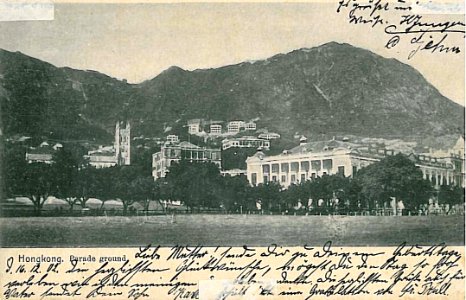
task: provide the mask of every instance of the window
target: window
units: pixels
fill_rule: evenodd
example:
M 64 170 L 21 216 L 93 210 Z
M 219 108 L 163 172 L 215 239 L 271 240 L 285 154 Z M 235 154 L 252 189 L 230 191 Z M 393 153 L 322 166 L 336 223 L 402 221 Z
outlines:
M 281 176 L 281 181 L 282 183 L 286 182 L 286 176 L 284 175 Z
M 293 162 L 290 164 L 290 168 L 291 172 L 298 172 L 299 170 L 299 163 L 297 162 Z
M 263 176 L 263 183 L 267 183 L 268 181 L 268 176 Z
M 289 172 L 289 164 L 287 163 L 282 163 L 281 166 L 281 172 L 284 172 L 285 173 Z
M 331 170 L 333 166 L 333 162 L 332 159 L 327 159 L 322 161 L 323 167 L 323 169 L 330 170 Z
M 296 176 L 295 175 L 291 175 L 291 183 L 294 183 L 296 180 Z
M 305 174 L 301 174 L 301 182 L 305 182 L 306 178 L 305 180 Z
M 308 161 L 304 161 L 302 162 L 301 163 L 301 170 L 305 172 L 309 172 L 309 163 Z
M 345 174 L 345 167 L 343 166 L 338 166 L 338 174 L 344 176 Z
M 252 185 L 255 185 L 253 186 L 257 185 L 257 175 L 256 173 L 252 173 L 251 176 L 251 181 Z
M 279 171 L 279 164 L 272 164 L 272 173 L 278 173 Z
M 319 160 L 313 160 L 312 162 L 311 160 L 311 164 L 312 170 L 314 170 L 319 171 L 321 168 L 321 161 Z
M 315 179 L 316 177 L 316 173 L 312 173 L 311 176 L 311 178 Z
M 273 182 L 277 182 L 277 176 L 272 176 L 272 180 Z
M 355 176 L 357 172 L 357 168 L 358 167 L 354 166 L 352 168 L 352 175 Z
M 268 165 L 263 165 L 262 168 L 264 174 L 266 174 L 270 173 L 270 166 Z

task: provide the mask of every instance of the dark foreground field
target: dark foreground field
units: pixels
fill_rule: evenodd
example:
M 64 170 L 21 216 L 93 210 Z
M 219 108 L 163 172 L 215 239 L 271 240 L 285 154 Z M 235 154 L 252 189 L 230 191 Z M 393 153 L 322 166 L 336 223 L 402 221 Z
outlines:
M 274 243 L 285 246 L 314 245 L 322 245 L 330 239 L 335 245 L 356 246 L 393 246 L 405 241 L 410 244 L 430 244 L 444 242 L 450 245 L 464 245 L 464 216 L 417 216 L 403 217 L 359 216 L 272 216 L 246 215 L 177 215 L 174 220 L 169 216 L 131 217 L 68 217 L 46 218 L 1 218 L 0 222 L 2 247 L 94 247 L 141 246 L 149 243 L 167 246 L 178 244 L 183 245 L 204 245 L 208 246 L 225 245 L 239 245 L 264 246 Z

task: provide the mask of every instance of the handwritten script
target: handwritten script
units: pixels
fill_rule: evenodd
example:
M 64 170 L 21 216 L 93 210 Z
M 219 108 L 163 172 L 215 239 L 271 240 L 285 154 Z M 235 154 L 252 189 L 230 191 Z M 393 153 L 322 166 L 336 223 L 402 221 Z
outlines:
M 445 21 L 443 18 L 440 22 L 433 15 L 423 15 L 419 8 L 423 4 L 421 0 L 416 2 L 407 0 L 339 0 L 337 8 L 337 13 L 345 15 L 349 24 L 365 26 L 369 28 L 382 28 L 387 37 L 385 48 L 390 49 L 394 49 L 402 42 L 408 43 L 412 49 L 408 54 L 408 59 L 412 58 L 420 51 L 424 52 L 437 53 L 448 55 L 456 55 L 462 52 L 463 42 L 455 43 L 451 41 L 453 35 L 464 38 L 465 32 L 465 24 L 462 18 L 458 13 L 453 11 L 450 16 L 451 20 Z M 428 4 L 432 1 L 423 1 Z
M 464 262 L 462 248 L 450 248 L 443 244 L 422 247 L 403 244 L 390 248 L 340 248 L 328 242 L 319 247 L 296 247 L 290 248 L 273 245 L 264 248 L 240 247 L 194 247 L 178 246 L 167 248 L 149 245 L 135 249 L 126 248 L 115 250 L 101 249 L 94 251 L 83 249 L 48 249 L 45 254 L 38 249 L 29 249 L 22 254 L 6 248 L 2 250 L 2 268 L 1 287 L 2 299 L 44 299 L 51 298 L 68 299 L 156 299 L 205 299 L 282 299 L 286 297 L 294 299 L 311 299 L 319 296 L 349 298 L 364 295 L 388 295 L 392 297 L 415 296 L 431 296 L 433 300 L 438 296 L 458 295 L 458 291 L 464 293 Z

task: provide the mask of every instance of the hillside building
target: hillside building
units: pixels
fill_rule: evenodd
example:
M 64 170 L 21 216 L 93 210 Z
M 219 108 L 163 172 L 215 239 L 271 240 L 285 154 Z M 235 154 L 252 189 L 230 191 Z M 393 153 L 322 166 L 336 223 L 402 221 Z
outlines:
M 352 176 L 360 169 L 380 160 L 389 155 L 396 155 L 396 151 L 392 150 L 347 142 L 333 140 L 304 143 L 290 150 L 285 150 L 281 155 L 267 156 L 261 151 L 246 160 L 247 166 L 247 178 L 252 186 L 270 181 L 279 182 L 285 189 L 290 185 L 325 175 L 341 174 L 347 177 Z M 452 156 L 447 159 L 434 158 L 423 155 L 410 154 L 409 158 L 418 166 L 423 173 L 424 178 L 430 180 L 437 187 L 442 184 L 464 186 L 464 157 L 458 155 Z
M 245 126 L 245 122 L 240 120 L 233 120 L 235 121 L 230 121 L 227 126 L 227 129 L 228 133 L 232 133 L 235 134 L 240 132 L 241 128 L 244 128 Z
M 201 132 L 202 128 L 202 121 L 204 120 L 198 119 L 192 119 L 187 121 L 188 131 L 189 134 L 197 134 Z
M 221 166 L 221 149 L 211 149 L 203 147 L 200 147 L 191 143 L 183 141 L 183 142 L 171 144 L 167 144 L 161 147 L 161 151 L 153 154 L 152 159 L 152 172 L 154 179 L 165 177 L 169 167 L 174 162 L 180 161 L 182 158 L 190 161 L 205 162 L 212 162 L 220 168 Z
M 233 147 L 242 148 L 256 148 L 256 149 L 260 148 L 264 150 L 268 150 L 270 147 L 270 142 L 269 140 L 261 139 L 250 136 L 243 136 L 245 137 L 234 138 L 230 138 L 222 140 L 222 150 L 226 150 Z
M 176 135 L 170 134 L 172 135 L 168 135 L 166 138 L 166 141 L 170 143 L 175 143 L 179 142 L 179 137 Z
M 222 125 L 218 124 L 211 124 L 210 127 L 210 134 L 215 135 L 220 135 L 222 132 Z
M 279 139 L 281 137 L 280 134 L 272 132 L 265 132 L 267 133 L 262 133 L 258 135 L 258 138 L 270 140 L 275 139 Z
M 246 122 L 244 126 L 245 130 L 250 131 L 255 131 L 257 128 L 257 126 L 255 122 L 251 121 L 250 122 Z

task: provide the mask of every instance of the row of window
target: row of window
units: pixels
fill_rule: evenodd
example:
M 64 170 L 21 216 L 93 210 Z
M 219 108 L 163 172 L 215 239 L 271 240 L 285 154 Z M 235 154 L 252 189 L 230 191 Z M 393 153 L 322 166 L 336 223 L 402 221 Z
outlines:
M 270 181 L 274 182 L 278 182 L 278 176 L 273 174 L 270 178 L 268 175 L 264 175 L 263 178 L 263 183 L 266 183 Z M 252 173 L 251 176 L 251 184 L 253 185 L 257 185 L 257 173 Z M 291 174 L 290 177 L 290 183 L 298 183 L 296 174 Z M 345 170 L 344 166 L 339 166 L 338 169 L 338 174 L 344 175 Z M 307 181 L 306 174 L 300 174 L 299 181 L 302 182 Z M 286 183 L 287 181 L 287 175 L 281 175 L 280 179 L 280 183 Z M 309 178 L 314 179 L 317 178 L 317 173 L 311 173 L 310 177 Z M 327 172 L 323 172 L 322 175 L 327 175 Z M 354 166 L 353 169 L 355 168 Z
M 325 169 L 329 170 L 333 168 L 333 159 L 326 159 L 324 160 L 315 160 L 298 162 L 284 163 L 279 164 L 275 163 L 270 165 L 266 164 L 262 165 L 262 170 L 264 174 L 273 173 L 279 173 L 279 171 L 285 173 L 290 172 L 300 172 L 300 170 L 303 172 L 309 172 L 311 166 L 311 170 L 320 171 L 321 169 Z M 270 171 L 271 168 L 271 172 Z
M 198 151 L 194 150 L 189 150 L 177 149 L 165 148 L 167 149 L 163 149 L 163 154 L 165 158 L 178 159 L 202 160 L 206 159 L 211 160 L 219 160 L 221 159 L 221 155 L 220 151 L 206 151 L 202 150 Z

